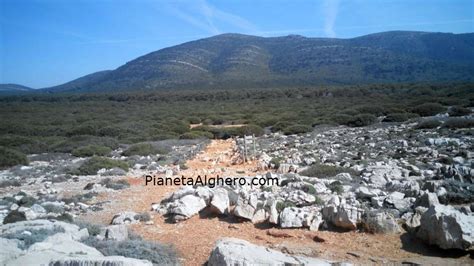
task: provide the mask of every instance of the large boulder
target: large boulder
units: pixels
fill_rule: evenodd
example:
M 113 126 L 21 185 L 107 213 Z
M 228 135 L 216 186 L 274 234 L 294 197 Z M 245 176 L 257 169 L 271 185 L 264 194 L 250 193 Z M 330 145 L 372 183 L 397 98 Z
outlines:
M 5 261 L 7 261 L 15 258 L 21 255 L 24 252 L 19 248 L 18 247 L 21 241 L 14 239 L 12 239 L 0 238 L 0 246 L 2 247 L 0 250 L 0 264 L 1 264 Z
M 222 188 L 216 188 L 213 192 L 212 200 L 210 202 L 210 208 L 219 214 L 224 214 L 228 213 L 230 203 L 229 202 L 229 197 L 226 189 Z
M 335 226 L 338 227 L 350 230 L 354 230 L 357 229 L 357 224 L 361 222 L 363 211 L 356 207 L 343 204 L 339 206 L 330 205 L 325 207 L 322 211 L 323 219 L 329 222 Z
M 176 216 L 182 217 L 182 219 L 187 219 L 197 214 L 203 209 L 207 206 L 205 200 L 197 196 L 193 195 L 186 195 L 181 198 L 172 204 L 171 208 L 169 212 L 170 214 L 174 214 Z
M 291 255 L 282 253 L 278 251 L 255 245 L 243 240 L 232 238 L 224 238 L 217 241 L 215 247 L 211 253 L 208 263 L 209 266 L 236 266 L 259 265 L 331 265 L 331 263 L 327 261 L 319 259 Z
M 286 207 L 280 214 L 279 220 L 280 222 L 280 227 L 285 228 L 291 228 L 310 227 L 312 231 L 317 231 L 322 221 L 320 212 L 314 208 L 308 207 L 296 208 L 298 207 Z
M 387 234 L 400 233 L 401 230 L 395 219 L 392 214 L 385 212 L 369 212 L 364 215 L 363 220 L 363 224 L 366 231 L 373 233 L 382 233 Z
M 258 202 L 256 196 L 251 194 L 252 195 L 247 196 L 243 195 L 240 195 L 237 201 L 237 203 L 234 209 L 233 214 L 238 217 L 244 218 L 250 220 L 252 220 L 254 216 L 257 206 Z
M 439 204 L 439 200 L 437 194 L 428 192 L 429 193 L 425 193 L 416 200 L 415 205 L 416 206 L 420 206 L 428 208 L 434 205 L 435 205 Z
M 429 244 L 436 245 L 444 249 L 461 249 L 466 250 L 472 248 L 474 241 L 474 216 L 465 214 L 455 209 L 454 207 L 437 204 L 432 206 L 422 215 L 419 229 L 416 236 L 423 240 Z
M 128 230 L 126 225 L 111 225 L 106 227 L 102 230 L 101 235 L 105 238 L 103 239 L 111 240 L 122 241 L 128 239 Z

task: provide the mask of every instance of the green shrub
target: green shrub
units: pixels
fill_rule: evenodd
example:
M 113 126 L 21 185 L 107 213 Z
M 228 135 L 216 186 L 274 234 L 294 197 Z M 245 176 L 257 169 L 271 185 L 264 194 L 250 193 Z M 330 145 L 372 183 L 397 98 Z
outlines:
M 463 116 L 471 114 L 471 110 L 470 108 L 466 108 L 457 106 L 455 106 L 451 108 L 450 109 L 448 112 L 449 115 L 452 116 Z
M 165 149 L 157 148 L 151 144 L 147 143 L 138 143 L 140 144 L 135 144 L 131 146 L 121 154 L 125 156 L 139 155 L 143 156 L 159 154 L 165 154 L 169 152 Z
M 339 167 L 330 165 L 319 164 L 315 164 L 310 167 L 304 171 L 300 172 L 300 175 L 311 177 L 324 178 L 333 177 L 338 174 L 343 173 L 348 173 L 352 175 L 358 175 L 358 173 L 354 170 L 350 168 Z
M 51 203 L 43 203 L 41 206 L 45 209 L 47 213 L 55 213 L 59 214 L 64 213 L 65 210 L 63 205 L 59 205 Z M 71 200 L 69 203 L 72 202 Z
M 362 114 L 364 113 L 368 114 L 372 114 L 376 116 L 381 116 L 385 114 L 386 112 L 385 108 L 381 107 L 382 106 L 370 105 L 367 105 L 363 106 L 356 108 L 357 112 Z
M 309 184 L 306 184 L 304 185 L 302 190 L 307 193 L 312 195 L 316 196 L 316 190 L 313 185 Z
M 2 147 L 0 147 L 0 169 L 5 168 L 6 168 L 17 165 L 26 165 L 28 164 L 28 160 L 25 154 L 15 150 Z
M 346 125 L 354 118 L 350 115 L 344 114 L 335 114 L 337 115 L 330 116 L 328 117 L 328 121 L 337 124 L 342 125 Z
M 374 123 L 378 120 L 377 119 L 374 115 L 368 114 L 362 114 L 354 116 L 347 122 L 348 127 L 349 126 L 354 127 L 360 127 L 369 125 Z
M 96 236 L 100 234 L 102 229 L 102 226 L 97 224 L 88 223 L 88 222 L 79 221 L 75 221 L 74 223 L 79 226 L 80 229 L 86 228 L 87 229 L 90 236 Z
M 77 157 L 90 157 L 95 155 L 96 156 L 104 156 L 108 154 L 112 151 L 109 147 L 96 145 L 90 145 L 86 146 L 77 148 L 72 151 L 72 155 L 76 156 Z
M 276 205 L 276 208 L 278 211 L 279 212 L 283 211 L 285 208 L 290 207 L 296 207 L 296 206 L 293 202 L 287 201 L 281 202 L 283 201 L 278 201 Z
M 121 256 L 151 261 L 155 265 L 177 265 L 178 261 L 177 254 L 175 250 L 172 246 L 164 245 L 156 242 L 146 241 L 139 238 L 120 241 L 115 241 L 99 240 L 95 237 L 89 237 L 82 241 L 86 245 L 94 247 L 106 256 Z
M 54 219 L 60 221 L 66 222 L 69 223 L 73 223 L 74 221 L 74 219 L 71 214 L 67 213 L 62 213 L 61 215 L 57 216 L 48 216 L 47 219 Z
M 204 138 L 211 139 L 213 138 L 213 134 L 209 132 L 203 131 L 196 131 L 198 130 L 194 131 L 187 132 L 183 134 L 178 138 L 183 139 L 200 139 Z
M 443 106 L 437 103 L 424 103 L 426 104 L 422 104 L 413 108 L 412 107 L 412 112 L 417 114 L 421 116 L 432 116 L 442 112 L 446 111 L 446 108 Z
M 384 118 L 383 122 L 403 122 L 416 117 L 419 115 L 412 113 L 390 113 Z
M 418 123 L 418 125 L 414 128 L 419 129 L 431 129 L 439 127 L 442 123 L 438 120 L 434 119 L 430 119 L 428 120 L 424 120 Z
M 73 203 L 77 204 L 79 202 L 86 202 L 94 197 L 95 197 L 99 194 L 96 192 L 87 192 L 89 193 L 81 194 L 77 194 L 67 198 L 62 198 L 61 200 L 67 204 Z M 58 213 L 57 211 L 56 213 Z
M 281 161 L 284 159 L 281 157 L 275 157 L 270 160 L 270 164 L 272 164 L 276 167 L 273 168 L 278 169 L 281 163 Z
M 449 118 L 443 125 L 443 127 L 450 128 L 450 129 L 467 128 L 474 128 L 474 119 L 468 118 Z
M 310 126 L 306 125 L 292 125 L 283 129 L 283 133 L 286 135 L 298 134 L 310 132 L 314 129 Z
M 12 186 L 16 187 L 21 186 L 21 182 L 17 180 L 3 180 L 1 181 L 0 182 L 0 188 L 4 188 Z
M 280 121 L 276 123 L 272 126 L 271 131 L 274 132 L 280 132 L 284 130 L 286 128 L 292 125 L 290 122 L 282 121 Z
M 344 191 L 343 187 L 341 182 L 337 181 L 335 181 L 328 185 L 328 187 L 333 193 L 342 194 Z
M 146 222 L 151 220 L 151 217 L 149 213 L 147 212 L 143 212 L 141 213 L 140 213 L 134 216 L 135 219 L 138 220 L 142 222 Z
M 438 163 L 439 162 L 443 164 L 452 165 L 453 163 L 453 159 L 449 157 L 442 157 L 438 159 Z
M 62 140 L 55 144 L 50 147 L 53 152 L 61 152 L 70 153 L 74 150 L 81 147 L 88 146 L 104 146 L 109 148 L 113 150 L 114 149 L 118 148 L 119 145 L 117 140 L 115 138 L 107 137 L 101 137 L 86 135 L 79 136 L 75 136 Z
M 122 189 L 129 188 L 130 186 L 130 185 L 126 179 L 122 179 L 115 181 L 110 178 L 106 178 L 102 180 L 101 180 L 100 184 L 101 184 L 108 188 L 116 190 L 120 190 Z
M 324 202 L 319 196 L 315 195 L 315 201 L 313 203 L 314 205 L 318 205 L 320 206 L 324 205 Z
M 125 131 L 125 130 L 119 127 L 113 126 L 106 126 L 108 127 L 103 127 L 99 129 L 97 133 L 98 133 L 99 136 L 103 136 L 116 137 L 126 132 Z
M 128 164 L 125 162 L 108 158 L 102 157 L 94 156 L 85 161 L 77 170 L 78 171 L 73 173 L 75 174 L 82 175 L 93 175 L 97 174 L 97 171 L 104 168 L 109 169 L 117 167 L 122 169 L 126 171 L 128 171 Z
M 201 119 L 199 117 L 191 116 L 193 117 L 188 117 L 187 120 L 190 124 L 197 124 L 201 123 Z
M 251 124 L 235 128 L 237 136 L 249 135 L 252 135 L 259 136 L 263 135 L 264 131 L 260 126 L 252 124 Z
M 13 233 L 3 234 L 2 237 L 3 238 L 20 240 L 19 248 L 24 250 L 28 248 L 35 243 L 44 241 L 47 237 L 54 235 L 58 233 L 62 233 L 66 232 L 60 227 L 53 227 L 53 229 L 37 229 L 27 230 L 31 233 L 30 234 L 26 234 L 22 231 L 18 231 Z

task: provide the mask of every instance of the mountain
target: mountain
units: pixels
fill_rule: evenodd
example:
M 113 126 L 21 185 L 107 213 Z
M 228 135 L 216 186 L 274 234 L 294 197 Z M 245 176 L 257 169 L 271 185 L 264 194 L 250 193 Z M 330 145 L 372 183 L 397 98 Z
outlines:
M 185 43 L 153 52 L 133 60 L 112 71 L 95 73 L 65 84 L 46 89 L 53 91 L 100 91 L 145 90 L 168 88 L 232 88 L 282 86 L 305 86 L 327 84 L 347 84 L 430 81 L 466 81 L 474 79 L 474 33 L 460 34 L 400 31 L 373 34 L 349 39 L 325 38 L 309 38 L 297 35 L 269 38 L 237 34 L 224 34 Z
M 59 92 L 62 91 L 74 92 L 75 91 L 80 91 L 87 87 L 91 84 L 102 81 L 100 80 L 112 71 L 108 70 L 105 70 L 103 71 L 99 71 L 79 78 L 63 84 L 61 85 L 48 88 L 48 90 Z
M 32 88 L 17 84 L 0 84 L 0 93 L 5 94 L 5 93 L 9 94 L 22 93 L 34 91 Z

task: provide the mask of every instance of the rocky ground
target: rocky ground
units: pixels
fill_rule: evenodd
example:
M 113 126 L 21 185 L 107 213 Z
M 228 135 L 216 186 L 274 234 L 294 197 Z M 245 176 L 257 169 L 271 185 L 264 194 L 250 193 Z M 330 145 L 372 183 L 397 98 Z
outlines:
M 300 135 L 267 134 L 255 140 L 256 159 L 246 162 L 242 160 L 243 140 L 214 140 L 204 149 L 202 143 L 185 143 L 173 146 L 173 152 L 164 163 L 151 156 L 119 159 L 133 162 L 134 168 L 127 173 L 122 173 L 117 170 L 101 170 L 97 176 L 71 176 L 61 169 L 79 166 L 83 160 L 66 154 L 31 156 L 30 166 L 16 167 L 0 172 L 0 177 L 11 182 L 20 181 L 22 186 L 6 186 L 0 190 L 3 197 L 0 208 L 3 220 L 61 219 L 118 226 L 104 229 L 96 237 L 109 238 L 115 241 L 127 239 L 125 231 L 133 232 L 145 239 L 173 245 L 177 249 L 180 265 L 201 265 L 207 261 L 212 265 L 230 265 L 231 261 L 274 264 L 283 263 L 324 264 L 334 262 L 347 262 L 359 264 L 382 263 L 472 264 L 474 238 L 473 129 L 417 129 L 418 122 L 401 124 L 381 124 L 359 128 L 337 127 L 318 127 L 312 133 Z M 279 185 L 197 187 L 145 186 L 144 175 L 150 173 L 165 176 L 186 176 L 195 177 L 199 175 L 256 178 L 278 180 Z M 35 249 L 15 250 L 18 259 L 29 257 Z M 2 241 L 18 241 L 3 237 L 10 230 L 7 224 L 1 226 Z M 70 234 L 66 238 L 76 242 L 85 235 Z M 38 244 L 64 240 L 51 237 Z M 99 256 L 100 252 L 91 250 L 85 254 Z M 113 257 L 110 261 L 125 259 Z M 182 168 L 185 159 L 186 170 Z

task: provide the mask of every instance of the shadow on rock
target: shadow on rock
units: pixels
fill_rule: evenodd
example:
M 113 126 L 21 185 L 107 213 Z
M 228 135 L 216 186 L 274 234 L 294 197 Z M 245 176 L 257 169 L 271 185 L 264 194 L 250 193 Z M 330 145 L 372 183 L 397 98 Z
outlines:
M 409 233 L 403 233 L 400 237 L 402 244 L 402 249 L 411 252 L 419 254 L 425 256 L 437 257 L 448 258 L 459 258 L 468 255 L 472 258 L 474 258 L 474 251 L 468 251 L 453 249 L 447 249 L 449 250 L 442 249 L 436 246 L 426 244 L 422 241 Z

